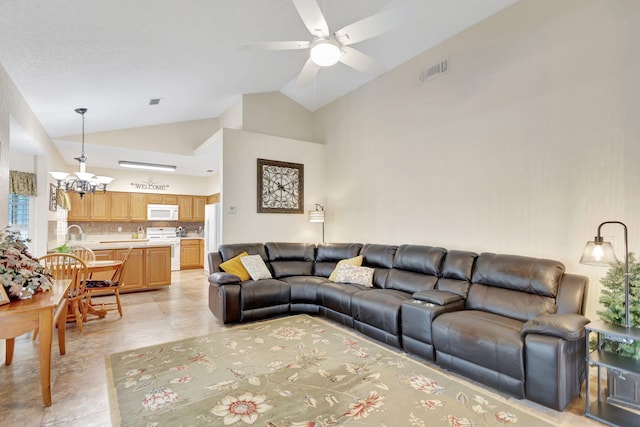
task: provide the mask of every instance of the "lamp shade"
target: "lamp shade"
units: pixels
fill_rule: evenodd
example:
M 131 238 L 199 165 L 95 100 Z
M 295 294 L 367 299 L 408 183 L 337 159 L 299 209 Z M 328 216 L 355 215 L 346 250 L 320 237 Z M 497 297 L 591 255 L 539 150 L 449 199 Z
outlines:
M 604 242 L 588 241 L 579 262 L 583 264 L 608 267 L 617 265 L 619 262 L 615 254 L 612 246 L 610 242 Z
M 322 222 L 322 224 L 325 220 L 325 211 L 323 210 L 312 210 L 314 211 L 309 211 L 309 222 Z

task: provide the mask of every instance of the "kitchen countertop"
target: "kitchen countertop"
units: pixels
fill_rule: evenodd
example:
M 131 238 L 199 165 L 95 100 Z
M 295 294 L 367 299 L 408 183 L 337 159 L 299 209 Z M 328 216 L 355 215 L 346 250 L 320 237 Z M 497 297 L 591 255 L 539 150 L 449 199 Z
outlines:
M 171 246 L 171 243 L 164 241 L 157 241 L 159 240 L 150 241 L 147 239 L 130 239 L 128 240 L 123 239 L 119 240 L 95 241 L 86 240 L 84 241 L 72 241 L 68 242 L 69 246 L 74 244 L 86 247 L 92 250 L 125 249 L 129 247 L 137 248 L 162 247 Z

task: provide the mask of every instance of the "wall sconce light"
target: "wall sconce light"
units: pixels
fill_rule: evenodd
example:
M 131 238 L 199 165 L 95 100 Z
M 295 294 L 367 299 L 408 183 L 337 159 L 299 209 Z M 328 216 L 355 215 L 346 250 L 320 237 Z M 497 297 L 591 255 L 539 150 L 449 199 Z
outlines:
M 604 242 L 601 233 L 602 226 L 606 224 L 617 224 L 622 225 L 624 229 L 625 263 L 625 327 L 630 328 L 629 297 L 629 265 L 628 234 L 626 225 L 618 221 L 605 221 L 598 226 L 597 230 L 597 234 L 593 241 L 588 241 L 580 259 L 580 263 L 589 265 L 609 267 L 617 265 L 619 262 L 615 254 L 612 246 L 610 242 Z
M 324 244 L 325 235 L 324 231 L 325 213 L 324 206 L 319 204 L 315 204 L 315 210 L 311 211 L 308 211 L 309 215 L 309 222 L 318 222 L 322 223 L 322 241 Z

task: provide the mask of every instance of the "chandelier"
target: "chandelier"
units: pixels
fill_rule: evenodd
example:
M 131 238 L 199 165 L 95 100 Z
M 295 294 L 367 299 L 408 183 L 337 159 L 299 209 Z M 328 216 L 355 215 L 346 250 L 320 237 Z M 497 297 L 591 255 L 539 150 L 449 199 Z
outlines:
M 63 189 L 67 192 L 74 192 L 78 193 L 81 199 L 87 193 L 95 193 L 98 188 L 105 192 L 108 184 L 112 182 L 114 178 L 105 176 L 96 176 L 92 173 L 86 171 L 86 158 L 84 149 L 85 135 L 85 120 L 84 116 L 87 111 L 87 108 L 77 108 L 74 111 L 82 116 L 82 149 L 80 157 L 75 158 L 79 163 L 79 171 L 74 174 L 69 174 L 65 172 L 49 172 L 57 182 L 57 189 Z

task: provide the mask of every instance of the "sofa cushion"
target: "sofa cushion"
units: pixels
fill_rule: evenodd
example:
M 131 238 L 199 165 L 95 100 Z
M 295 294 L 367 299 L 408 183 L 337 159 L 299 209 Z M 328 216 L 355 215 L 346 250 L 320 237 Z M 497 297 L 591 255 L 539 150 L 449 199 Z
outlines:
M 557 261 L 512 255 L 502 255 L 490 253 L 481 253 L 476 262 L 476 266 L 471 282 L 497 287 L 556 298 L 559 283 L 564 273 L 564 265 Z
M 468 292 L 474 263 L 478 255 L 473 252 L 452 250 L 447 252 L 442 266 L 441 277 L 438 282 L 437 287 L 439 290 L 452 292 L 457 294 L 466 299 Z
M 266 307 L 284 305 L 288 304 L 290 300 L 290 289 L 288 283 L 275 279 L 266 279 L 257 281 L 249 280 L 241 284 L 241 311 L 265 308 Z
M 247 252 L 247 254 L 252 255 L 257 254 L 261 256 L 264 261 L 268 261 L 267 252 L 266 254 L 265 246 L 261 243 L 242 243 L 238 244 L 228 244 L 220 245 L 218 250 L 222 258 L 222 262 L 228 260 L 242 253 L 243 252 Z
M 411 300 L 411 295 L 401 291 L 386 289 L 372 289 L 364 292 L 358 292 L 353 295 L 351 299 L 351 315 L 354 321 L 354 326 L 360 331 L 377 339 L 384 337 L 384 342 L 399 347 L 401 346 L 401 307 L 404 301 Z M 387 333 L 385 334 L 379 334 L 378 330 Z M 363 324 L 367 325 L 371 327 L 363 327 Z
M 345 265 L 356 266 L 358 267 L 362 265 L 362 263 L 363 257 L 360 255 L 355 257 L 341 260 L 336 264 L 336 266 L 332 272 L 329 276 L 328 280 L 331 281 L 336 282 L 336 280 L 338 269 L 341 265 Z
M 384 286 L 387 289 L 393 289 L 410 293 L 413 293 L 434 288 L 440 275 L 441 265 L 446 253 L 445 249 L 437 247 L 414 245 L 401 245 L 398 249 L 393 260 L 393 267 L 389 272 L 388 277 Z
M 287 242 L 283 243 L 271 242 L 267 242 L 265 246 L 269 259 L 270 264 L 275 278 L 281 278 L 290 276 L 307 275 L 311 275 L 313 271 L 313 266 L 315 258 L 315 245 L 308 243 L 291 243 Z
M 249 255 L 245 252 L 243 252 L 236 256 L 235 256 L 220 264 L 220 269 L 227 273 L 237 276 L 241 281 L 245 281 L 251 278 L 250 274 L 240 259 Z
M 329 277 L 335 268 L 338 262 L 343 259 L 353 258 L 360 254 L 362 244 L 358 243 L 323 243 L 318 245 L 317 249 L 316 260 L 313 273 L 316 276 L 325 277 Z
M 356 284 L 346 284 L 330 282 L 326 282 L 318 287 L 317 292 L 318 297 L 321 306 L 342 314 L 349 316 L 351 316 L 351 298 L 353 294 L 367 289 L 365 286 Z
M 393 260 L 398 246 L 375 244 L 365 244 L 362 249 L 361 253 L 363 256 L 363 266 L 371 267 L 375 269 L 373 280 L 374 287 L 383 288 L 387 279 L 390 270 L 393 266 Z
M 262 258 L 258 255 L 249 255 L 244 257 L 240 258 L 240 260 L 246 269 L 253 280 L 270 279 L 272 278 L 271 272 L 270 272 Z
M 314 276 L 291 276 L 280 279 L 290 285 L 290 299 L 291 303 L 301 303 L 320 304 L 317 294 L 318 292 L 318 288 L 328 281 L 326 280 L 328 279 Z
M 447 252 L 444 248 L 418 245 L 400 245 L 393 259 L 393 268 L 416 272 L 433 276 L 439 276 L 441 272 L 441 266 Z
M 544 314 L 554 314 L 556 310 L 555 299 L 543 296 L 477 284 L 472 284 L 470 288 L 466 302 L 465 308 L 469 310 L 480 310 L 490 312 L 523 321 L 527 321 Z
M 524 380 L 524 357 L 523 353 L 524 345 L 521 333 L 523 322 L 491 313 L 472 310 L 465 310 L 448 313 L 444 313 L 434 319 L 432 326 L 432 341 L 438 353 L 444 353 L 506 375 L 519 380 Z

